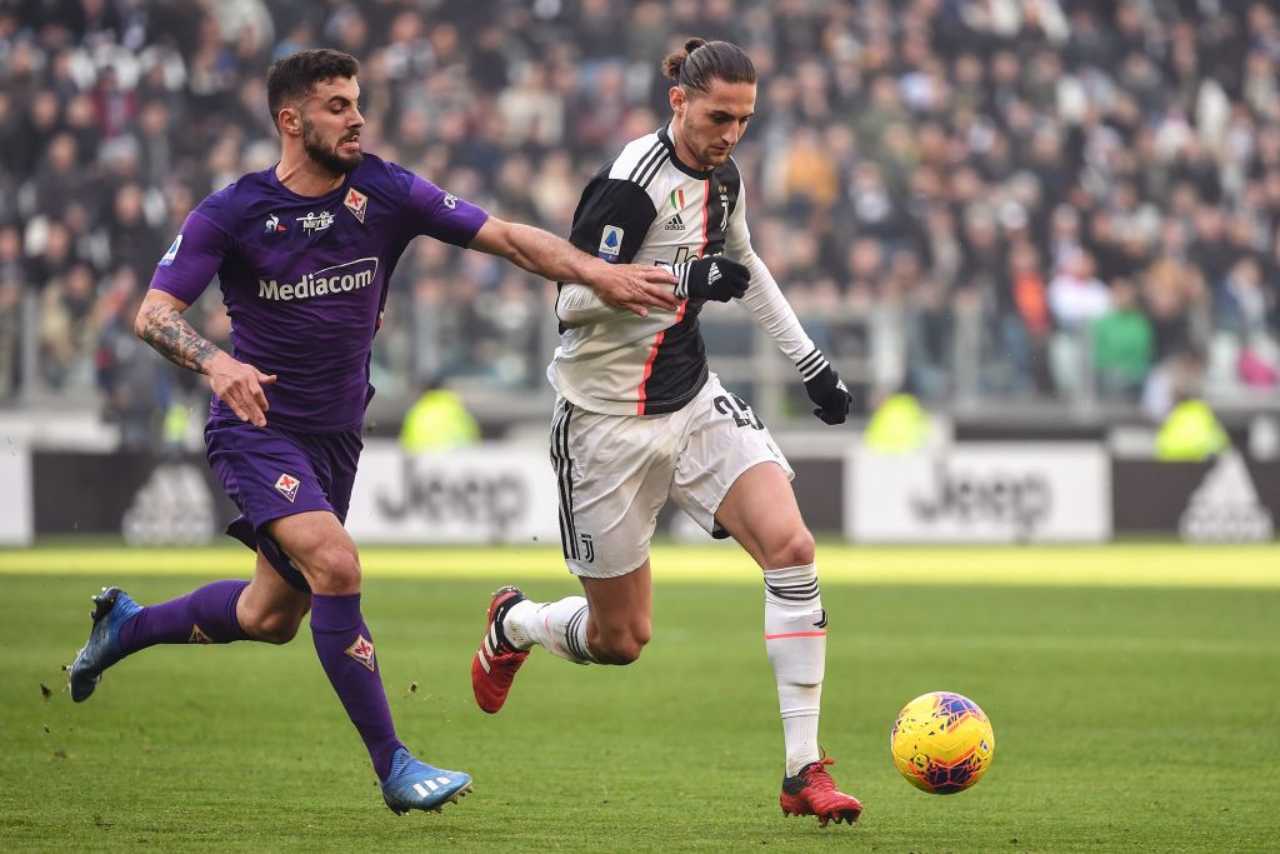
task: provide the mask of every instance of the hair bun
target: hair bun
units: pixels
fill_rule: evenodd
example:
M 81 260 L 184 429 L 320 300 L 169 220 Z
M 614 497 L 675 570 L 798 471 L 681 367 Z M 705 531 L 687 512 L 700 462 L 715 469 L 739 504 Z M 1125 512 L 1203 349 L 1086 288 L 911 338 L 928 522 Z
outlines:
M 680 85 L 705 92 L 714 78 L 730 82 L 756 82 L 756 71 L 749 57 L 737 45 L 722 41 L 709 42 L 702 38 L 693 37 L 685 40 L 683 50 L 674 51 L 665 57 L 661 66 L 664 76 Z

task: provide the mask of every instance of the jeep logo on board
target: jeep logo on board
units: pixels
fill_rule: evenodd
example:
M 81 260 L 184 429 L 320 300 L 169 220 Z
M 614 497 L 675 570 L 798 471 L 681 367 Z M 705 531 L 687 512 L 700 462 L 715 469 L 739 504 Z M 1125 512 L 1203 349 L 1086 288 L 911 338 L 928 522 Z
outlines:
M 1031 472 L 1022 473 L 995 471 L 982 473 L 949 468 L 945 460 L 935 460 L 932 494 L 912 496 L 910 502 L 913 513 L 923 522 L 930 523 L 950 518 L 962 522 L 1006 523 L 1015 528 L 1020 535 L 1029 536 L 1049 517 L 1053 498 L 1049 482 L 1043 475 Z

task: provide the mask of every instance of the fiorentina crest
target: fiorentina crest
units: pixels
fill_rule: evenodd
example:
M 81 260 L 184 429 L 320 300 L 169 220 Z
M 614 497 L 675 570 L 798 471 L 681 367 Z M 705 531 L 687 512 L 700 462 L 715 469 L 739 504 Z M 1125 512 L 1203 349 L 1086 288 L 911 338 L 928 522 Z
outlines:
M 352 187 L 348 191 L 344 200 L 344 205 L 361 223 L 365 222 L 368 199 L 366 195 Z
M 376 670 L 375 658 L 375 651 L 372 642 L 362 635 L 358 635 L 354 643 L 344 652 L 372 672 Z
M 282 473 L 277 480 L 274 486 L 277 491 L 292 503 L 295 502 L 300 482 L 300 480 L 288 474 Z

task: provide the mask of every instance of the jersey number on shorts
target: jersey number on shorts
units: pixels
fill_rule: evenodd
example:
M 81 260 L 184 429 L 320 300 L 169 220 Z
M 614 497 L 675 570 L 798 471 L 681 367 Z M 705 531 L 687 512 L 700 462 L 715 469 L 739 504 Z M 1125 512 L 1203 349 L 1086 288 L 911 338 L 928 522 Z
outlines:
M 757 430 L 764 430 L 764 425 L 747 404 L 737 395 L 721 395 L 714 398 L 713 403 L 716 410 L 722 414 L 731 416 L 738 427 L 750 427 Z

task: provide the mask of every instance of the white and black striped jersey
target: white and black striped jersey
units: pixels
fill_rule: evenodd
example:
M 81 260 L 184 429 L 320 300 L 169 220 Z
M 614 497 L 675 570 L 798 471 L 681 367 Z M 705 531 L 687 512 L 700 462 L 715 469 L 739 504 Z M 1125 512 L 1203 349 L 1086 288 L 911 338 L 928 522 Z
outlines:
M 719 253 L 750 268 L 751 284 L 742 300 L 808 379 L 828 364 L 804 332 L 766 267 L 751 248 L 742 178 L 733 158 L 713 170 L 700 171 L 678 160 L 668 127 L 629 142 L 617 158 L 601 169 L 585 188 L 574 216 L 570 239 L 575 246 L 612 262 L 669 265 Z M 548 378 L 561 396 L 582 409 L 607 414 L 651 415 L 677 411 L 696 395 L 708 376 L 706 352 L 697 322 L 704 300 L 686 300 L 674 311 L 651 308 L 647 317 L 605 307 L 585 285 L 561 282 L 556 305 L 562 339 L 548 370 Z

